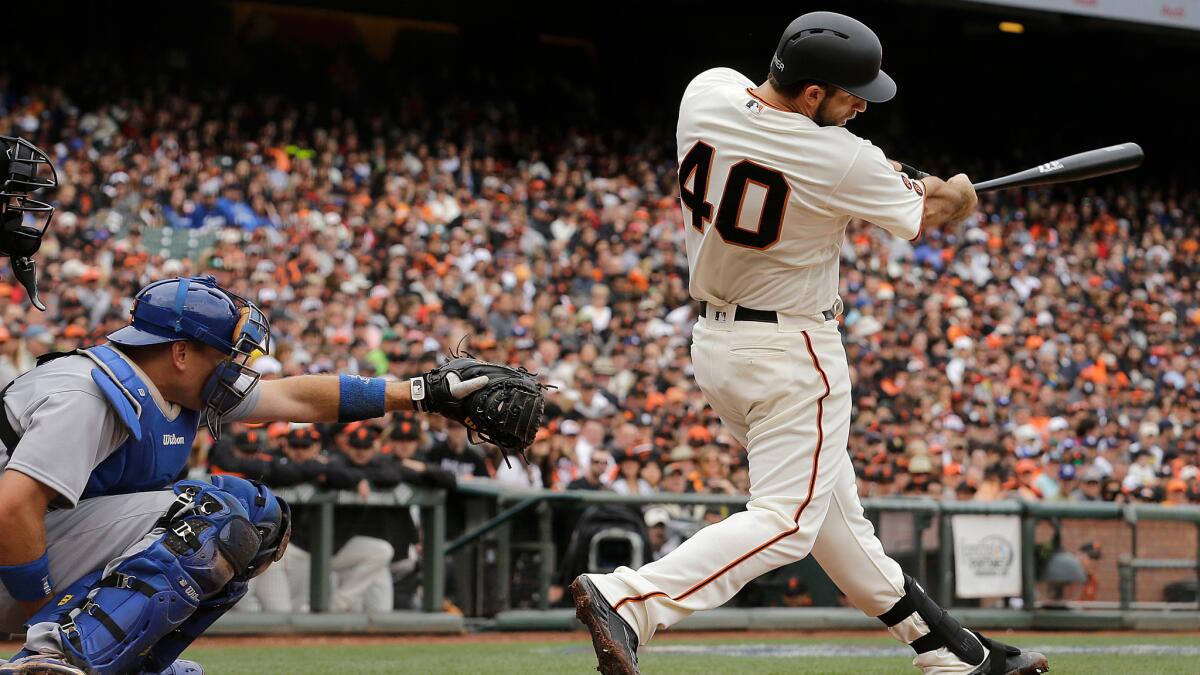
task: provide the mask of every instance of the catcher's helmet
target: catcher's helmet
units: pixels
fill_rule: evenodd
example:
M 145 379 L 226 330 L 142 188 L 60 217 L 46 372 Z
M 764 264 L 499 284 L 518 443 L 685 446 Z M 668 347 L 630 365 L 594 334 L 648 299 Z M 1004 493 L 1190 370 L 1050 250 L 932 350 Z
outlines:
M 791 22 L 783 34 L 770 64 L 770 71 L 780 86 L 810 80 L 837 87 L 870 102 L 885 102 L 896 94 L 896 85 L 892 78 L 881 70 L 882 46 L 876 34 L 864 24 L 848 16 L 831 12 L 819 11 L 803 15 Z
M 218 437 L 222 417 L 227 414 L 253 390 L 261 376 L 247 364 L 260 351 L 265 353 L 269 347 L 270 329 L 266 317 L 254 303 L 219 287 L 212 275 L 164 280 L 152 283 L 141 290 L 136 296 L 130 324 L 108 335 L 108 340 L 119 345 L 140 346 L 187 340 L 196 341 L 214 348 L 228 356 L 217 368 L 204 388 L 205 420 L 214 436 Z

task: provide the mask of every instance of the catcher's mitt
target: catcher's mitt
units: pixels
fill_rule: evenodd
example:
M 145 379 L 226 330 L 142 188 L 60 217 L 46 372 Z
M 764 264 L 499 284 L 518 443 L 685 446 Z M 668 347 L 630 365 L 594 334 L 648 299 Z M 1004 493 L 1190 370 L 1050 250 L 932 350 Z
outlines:
M 414 408 L 420 411 L 434 412 L 465 425 L 472 436 L 500 447 L 506 454 L 517 453 L 524 459 L 524 451 L 531 444 L 540 425 L 545 403 L 543 392 L 549 386 L 538 383 L 534 375 L 526 370 L 478 360 L 468 355 L 457 355 L 445 364 L 411 380 L 411 390 Z

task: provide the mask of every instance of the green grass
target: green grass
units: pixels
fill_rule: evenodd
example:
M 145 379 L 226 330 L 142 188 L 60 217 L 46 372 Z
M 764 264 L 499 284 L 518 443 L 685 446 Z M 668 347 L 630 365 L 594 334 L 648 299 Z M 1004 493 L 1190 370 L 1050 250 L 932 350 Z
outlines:
M 297 638 L 295 646 L 198 646 L 184 656 L 201 662 L 209 675 L 265 674 L 386 673 L 524 675 L 595 672 L 589 642 L 578 640 L 550 642 L 427 643 L 342 645 L 305 645 L 303 638 Z M 916 672 L 909 664 L 912 655 L 808 656 L 775 657 L 669 653 L 677 650 L 726 645 L 778 645 L 787 647 L 826 648 L 833 654 L 842 649 L 894 647 L 896 643 L 885 637 L 816 636 L 811 638 L 747 637 L 714 639 L 701 634 L 684 634 L 657 641 L 639 656 L 643 674 L 691 674 L 714 675 L 730 673 L 852 673 L 856 675 Z M 1027 633 L 998 639 L 1046 649 L 1054 675 L 1109 673 L 1169 675 L 1200 673 L 1200 638 L 1195 635 L 1072 635 Z M 1116 648 L 1188 648 L 1192 653 L 1178 654 L 1119 653 Z M 668 653 L 654 653 L 656 645 Z M 1108 651 L 1087 654 L 1092 649 Z

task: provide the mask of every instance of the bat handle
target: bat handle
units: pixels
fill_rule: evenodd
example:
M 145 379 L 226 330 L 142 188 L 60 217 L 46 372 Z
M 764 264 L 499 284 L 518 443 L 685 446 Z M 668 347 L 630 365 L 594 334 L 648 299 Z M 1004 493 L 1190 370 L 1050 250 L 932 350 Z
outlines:
M 1001 179 L 992 179 L 994 180 L 983 181 L 978 183 L 974 183 L 972 186 L 976 193 L 991 191 L 1004 187 L 1001 183 Z
M 900 162 L 901 172 L 911 179 L 919 180 L 930 176 L 931 175 L 903 162 Z

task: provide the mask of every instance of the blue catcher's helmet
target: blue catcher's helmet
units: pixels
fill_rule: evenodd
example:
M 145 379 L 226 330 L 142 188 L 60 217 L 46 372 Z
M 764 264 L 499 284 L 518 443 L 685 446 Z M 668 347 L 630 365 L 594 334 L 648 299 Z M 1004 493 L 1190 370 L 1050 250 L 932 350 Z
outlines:
M 266 317 L 254 303 L 219 287 L 212 275 L 157 281 L 145 287 L 136 296 L 130 325 L 109 334 L 106 339 L 118 345 L 141 346 L 187 340 L 199 342 L 214 348 L 226 355 L 205 386 L 203 394 L 205 422 L 215 437 L 219 437 L 221 418 L 233 410 L 256 387 L 260 375 L 247 365 L 256 351 L 266 352 L 269 346 L 270 328 Z

